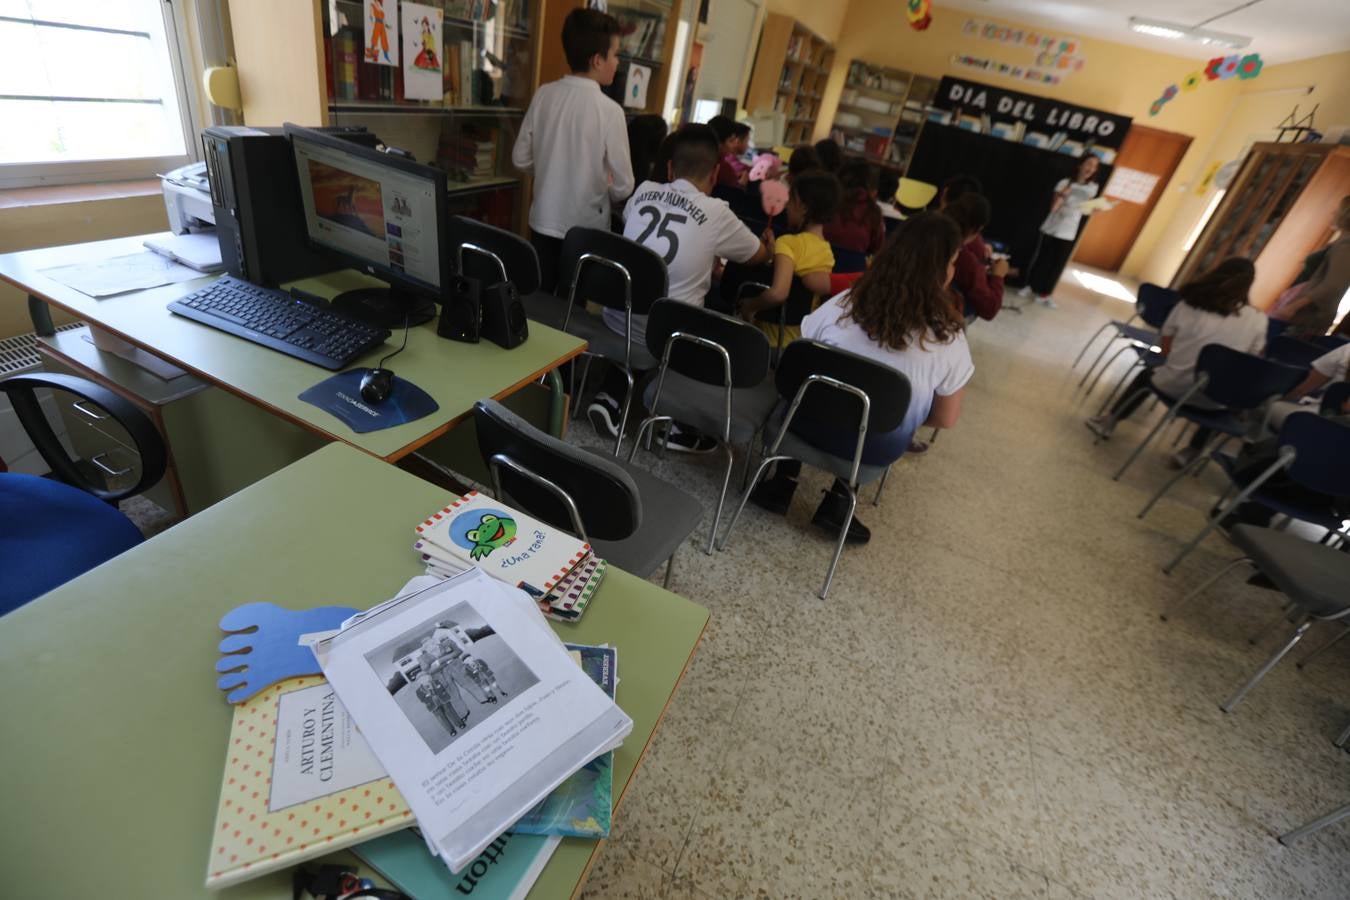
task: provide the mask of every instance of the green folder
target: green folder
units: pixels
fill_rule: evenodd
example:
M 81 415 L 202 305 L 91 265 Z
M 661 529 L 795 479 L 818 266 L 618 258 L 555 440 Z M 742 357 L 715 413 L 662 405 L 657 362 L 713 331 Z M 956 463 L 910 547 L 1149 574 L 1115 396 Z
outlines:
M 504 833 L 460 873 L 454 874 L 441 859 L 433 855 L 419 832 L 413 829 L 404 829 L 356 846 L 351 850 L 400 890 L 416 900 L 434 900 L 454 896 L 470 897 L 474 900 L 520 900 L 524 898 L 560 842 L 561 837 Z

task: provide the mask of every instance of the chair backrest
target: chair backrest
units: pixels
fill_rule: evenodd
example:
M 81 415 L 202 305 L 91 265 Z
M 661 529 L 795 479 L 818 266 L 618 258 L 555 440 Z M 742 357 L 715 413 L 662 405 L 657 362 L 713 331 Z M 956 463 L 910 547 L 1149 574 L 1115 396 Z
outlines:
M 1344 415 L 1343 411 L 1350 400 L 1350 382 L 1342 381 L 1330 385 L 1325 391 L 1320 401 L 1319 410 L 1321 415 Z
M 1337 497 L 1350 497 L 1350 426 L 1309 412 L 1297 412 L 1286 419 L 1280 433 L 1280 446 L 1293 446 L 1296 456 L 1287 471 L 1288 476 L 1308 489 Z
M 888 433 L 899 427 L 909 409 L 911 390 L 909 379 L 898 371 L 868 358 L 817 341 L 798 339 L 787 346 L 776 370 L 775 385 L 780 396 L 790 404 L 803 386 L 810 384 L 803 393 L 795 418 L 803 424 L 809 422 L 812 427 L 856 432 L 863 413 L 862 399 L 846 391 L 828 387 L 815 379 L 829 379 L 865 393 L 869 400 L 866 420 L 867 432 L 874 434 Z
M 755 318 L 760 321 L 790 325 L 800 325 L 801 321 L 811 312 L 815 301 L 815 296 L 805 285 L 799 276 L 794 275 L 786 301 L 780 306 L 765 308 Z
M 495 260 L 485 254 L 472 249 L 477 246 L 499 258 L 508 278 L 514 284 L 522 297 L 538 291 L 541 279 L 537 253 L 529 242 L 516 234 L 464 216 L 453 216 L 449 218 L 448 232 L 451 252 L 456 262 L 456 271 L 487 284 L 497 284 L 501 278 L 501 272 Z
M 1350 342 L 1350 338 L 1346 336 L 1334 335 L 1320 335 L 1301 338 L 1304 341 L 1322 348 L 1324 352 L 1329 352 L 1340 348 Z
M 669 299 L 661 299 L 651 307 L 646 330 L 647 348 L 655 358 L 664 360 L 668 341 L 676 334 L 701 340 L 676 339 L 669 347 L 668 368 L 684 376 L 710 385 L 749 388 L 761 383 L 767 375 L 770 353 L 768 338 L 763 331 L 744 321 L 704 308 Z M 716 349 L 702 342 L 717 344 Z
M 37 372 L 10 376 L 0 381 L 0 391 L 7 395 L 19 422 L 46 463 L 60 480 L 106 501 L 113 502 L 142 493 L 159 482 L 167 469 L 167 453 L 162 437 L 149 417 L 129 401 L 105 387 L 83 378 L 55 373 Z M 139 456 L 140 476 L 134 485 L 118 490 L 111 490 L 90 480 L 78 467 L 55 434 L 34 392 L 40 388 L 57 389 L 73 394 L 102 408 L 116 420 L 131 438 Z
M 1210 344 L 1201 348 L 1195 371 L 1209 375 L 1203 393 L 1207 398 L 1228 408 L 1238 410 L 1254 409 L 1272 398 L 1283 395 L 1302 381 L 1306 370 L 1236 350 L 1220 344 Z
M 848 249 L 830 245 L 835 260 L 832 272 L 838 273 L 846 273 L 861 272 L 866 269 L 867 261 L 867 256 L 865 252 Z
M 642 522 L 642 508 L 638 488 L 629 474 L 610 459 L 585 451 L 542 432 L 496 401 L 483 399 L 474 405 L 474 423 L 481 456 L 491 471 L 494 457 L 500 455 L 557 486 L 573 500 L 588 538 L 615 541 L 631 536 Z M 571 532 L 575 531 L 567 504 L 545 487 L 507 467 L 498 467 L 502 489 L 507 496 L 498 498 L 553 526 Z
M 851 289 L 854 283 L 860 278 L 863 273 L 861 270 L 857 272 L 839 273 L 831 273 L 830 278 L 830 296 L 836 295 L 846 290 Z
M 1161 328 L 1173 309 L 1180 300 L 1180 295 L 1174 290 L 1148 282 L 1140 284 L 1137 295 L 1137 311 L 1143 321 L 1154 328 Z
M 654 250 L 605 230 L 577 226 L 567 230 L 560 254 L 558 292 L 568 291 L 575 302 L 588 301 L 623 311 L 630 296 L 633 314 L 646 315 L 652 303 L 668 294 L 668 277 L 665 262 Z
M 1328 352 L 1320 346 L 1289 336 L 1282 335 L 1270 339 L 1266 346 L 1264 355 L 1268 359 L 1307 370 L 1313 361 Z

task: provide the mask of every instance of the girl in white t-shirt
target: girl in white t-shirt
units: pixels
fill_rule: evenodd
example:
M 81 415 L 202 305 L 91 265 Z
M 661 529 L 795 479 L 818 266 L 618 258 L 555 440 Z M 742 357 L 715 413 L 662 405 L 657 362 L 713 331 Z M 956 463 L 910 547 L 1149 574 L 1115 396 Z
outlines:
M 1131 415 L 1150 394 L 1146 389 L 1151 386 L 1173 399 L 1180 397 L 1193 386 L 1196 375 L 1195 367 L 1202 347 L 1216 343 L 1243 352 L 1259 355 L 1264 349 L 1268 324 L 1266 316 L 1248 304 L 1248 292 L 1254 280 L 1255 271 L 1251 260 L 1233 256 L 1180 288 L 1181 301 L 1172 310 L 1161 329 L 1161 346 L 1165 362 L 1156 369 L 1144 369 L 1121 395 L 1108 414 L 1087 419 L 1087 427 L 1103 438 L 1109 437 L 1117 422 Z M 1173 458 L 1174 465 L 1185 465 L 1203 449 L 1211 434 L 1204 428 L 1197 430 L 1189 446 Z M 1217 405 L 1197 395 L 1187 405 L 1214 410 Z
M 1083 216 L 1087 214 L 1082 208 L 1082 204 L 1097 197 L 1099 186 L 1094 180 L 1100 164 L 1097 156 L 1089 154 L 1080 161 L 1073 180 L 1063 178 L 1056 184 L 1050 211 L 1039 230 L 1037 247 L 1027 268 L 1027 288 L 1034 294 L 1038 303 L 1052 308 L 1056 305 L 1050 297 L 1073 250 Z
M 867 435 L 862 458 L 863 464 L 886 467 L 900 458 L 919 426 L 951 428 L 959 417 L 963 390 L 974 371 L 961 317 L 950 286 L 962 237 L 955 223 L 941 213 L 924 213 L 901 222 L 878 255 L 850 290 L 830 298 L 802 320 L 802 336 L 870 358 L 906 375 L 912 390 L 908 412 L 895 432 Z M 796 486 L 800 463 L 779 463 L 774 477 L 756 488 L 751 500 L 772 511 L 785 513 Z M 851 459 L 857 435 L 816 428 L 799 417 L 793 423 L 793 432 L 827 452 Z M 846 485 L 837 479 L 813 516 L 813 523 L 828 533 L 837 534 L 848 508 Z M 847 534 L 850 543 L 866 543 L 871 532 L 854 518 Z

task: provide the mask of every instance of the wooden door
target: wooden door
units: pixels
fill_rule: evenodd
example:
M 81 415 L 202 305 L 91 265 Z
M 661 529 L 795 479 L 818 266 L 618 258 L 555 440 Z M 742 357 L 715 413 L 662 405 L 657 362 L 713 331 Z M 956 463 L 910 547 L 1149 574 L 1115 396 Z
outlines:
M 1076 262 L 1111 272 L 1118 271 L 1193 139 L 1189 136 L 1134 124 L 1128 132 L 1115 161 L 1113 170 L 1103 192 L 1118 203 L 1114 209 L 1094 215 L 1085 229 L 1073 257 Z

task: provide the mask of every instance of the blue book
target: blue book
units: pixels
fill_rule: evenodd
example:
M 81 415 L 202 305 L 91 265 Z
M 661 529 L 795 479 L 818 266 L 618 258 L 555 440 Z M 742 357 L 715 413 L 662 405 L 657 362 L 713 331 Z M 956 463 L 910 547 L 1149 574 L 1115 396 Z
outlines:
M 589 838 L 605 838 L 610 834 L 612 815 L 613 754 L 611 750 L 596 758 L 572 775 L 539 804 L 524 815 L 512 828 L 516 833 L 538 835 L 555 835 Z M 568 651 L 592 680 L 613 700 L 617 679 L 617 651 L 611 647 L 566 644 Z
M 456 896 L 470 897 L 474 900 L 523 900 L 561 840 L 557 837 L 504 833 L 459 874 L 454 874 L 442 860 L 431 853 L 424 839 L 416 829 L 404 829 L 372 840 L 353 848 L 353 852 L 404 893 L 417 900 L 436 900 Z

